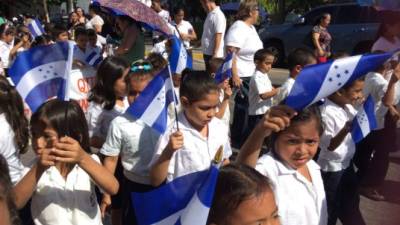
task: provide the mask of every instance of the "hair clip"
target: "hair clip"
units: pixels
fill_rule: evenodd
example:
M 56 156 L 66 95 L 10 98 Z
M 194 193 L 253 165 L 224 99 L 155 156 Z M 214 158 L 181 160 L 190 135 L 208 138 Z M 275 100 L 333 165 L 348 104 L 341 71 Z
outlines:
M 147 72 L 151 70 L 152 70 L 152 65 L 146 62 L 134 62 L 131 66 L 130 70 L 131 72 L 135 72 L 142 71 Z

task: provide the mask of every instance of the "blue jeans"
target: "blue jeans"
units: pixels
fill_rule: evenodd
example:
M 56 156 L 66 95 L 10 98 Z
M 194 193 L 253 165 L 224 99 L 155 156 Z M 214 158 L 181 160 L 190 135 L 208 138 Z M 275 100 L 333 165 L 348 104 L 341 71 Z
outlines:
M 352 162 L 348 168 L 340 171 L 334 172 L 322 172 L 322 178 L 323 178 L 326 195 L 328 211 L 328 225 L 336 225 L 337 219 L 340 219 L 343 225 L 366 225 L 360 211 L 359 206 L 360 198 L 357 190 L 358 188 L 358 181 L 352 164 Z

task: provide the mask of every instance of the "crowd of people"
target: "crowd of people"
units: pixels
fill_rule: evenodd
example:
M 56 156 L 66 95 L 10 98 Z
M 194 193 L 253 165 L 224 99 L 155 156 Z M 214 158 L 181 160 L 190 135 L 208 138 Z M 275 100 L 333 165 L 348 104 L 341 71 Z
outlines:
M 331 15 L 323 14 L 311 31 L 314 49 L 300 47 L 291 51 L 286 60 L 290 77 L 279 87 L 274 86 L 269 75 L 275 61 L 275 54 L 264 47 L 254 26 L 258 21 L 260 4 L 255 0 L 242 0 L 234 23 L 227 28 L 225 16 L 215 0 L 199 0 L 207 15 L 201 37 L 201 45 L 206 71 L 185 70 L 180 74 L 173 74 L 173 86 L 180 103 L 170 108 L 168 129 L 162 134 L 125 111 L 135 102 L 146 87 L 168 64 L 169 40 L 157 31 L 152 34 L 153 48 L 151 53 L 145 55 L 145 34 L 142 24 L 127 16 L 110 16 L 101 11 L 98 5 L 90 5 L 88 17 L 81 7 L 70 13 L 68 24 L 44 23 L 45 34 L 33 39 L 27 26 L 33 18 L 27 18 L 14 24 L 6 21 L 0 25 L 0 54 L 2 74 L 0 78 L 0 204 L 1 224 L 53 224 L 102 224 L 108 214 L 112 225 L 136 224 L 135 208 L 141 205 L 131 200 L 131 193 L 151 191 L 184 175 L 208 169 L 219 148 L 223 149 L 223 165 L 220 170 L 214 198 L 207 221 L 199 221 L 199 224 L 219 225 L 230 224 L 335 225 L 338 219 L 345 225 L 362 225 L 366 223 L 360 210 L 360 194 L 377 201 L 386 200 L 381 190 L 389 166 L 389 152 L 396 152 L 396 130 L 400 115 L 398 108 L 400 97 L 400 66 L 395 59 L 381 65 L 375 70 L 339 89 L 322 101 L 297 111 L 284 104 L 299 74 L 306 67 L 329 60 L 344 59 L 351 56 L 331 49 L 328 28 Z M 23 100 L 6 76 L 18 54 L 36 46 L 52 44 L 61 41 L 74 41 L 73 69 L 91 67 L 96 71 L 95 80 L 88 94 L 89 107 L 85 110 L 75 101 L 47 100 L 28 119 Z M 159 0 L 153 0 L 151 7 L 182 41 L 189 52 L 198 36 L 190 22 L 186 21 L 184 7 L 179 7 L 172 11 L 172 16 Z M 365 98 L 370 95 L 374 99 L 378 127 L 356 145 L 350 133 L 353 120 Z M 393 19 L 382 24 L 370 53 L 378 54 L 400 48 L 400 19 Z M 233 53 L 232 77 L 216 83 L 215 75 L 229 53 Z M 94 51 L 105 58 L 99 65 L 91 65 L 85 60 Z M 31 148 L 37 157 L 23 165 L 20 157 Z M 234 108 L 230 109 L 230 101 L 234 101 Z

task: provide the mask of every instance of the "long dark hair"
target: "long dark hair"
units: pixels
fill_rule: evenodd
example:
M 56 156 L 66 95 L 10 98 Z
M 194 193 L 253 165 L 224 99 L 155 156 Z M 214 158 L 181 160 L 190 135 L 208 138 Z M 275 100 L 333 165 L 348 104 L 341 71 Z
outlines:
M 313 25 L 316 26 L 316 25 L 320 25 L 323 19 L 327 18 L 327 17 L 332 15 L 329 13 L 322 13 L 321 15 L 316 18 L 316 20 L 315 20 Z
M 42 127 L 51 126 L 57 133 L 60 138 L 66 135 L 78 141 L 84 150 L 89 153 L 90 151 L 90 146 L 88 128 L 84 113 L 81 108 L 77 102 L 73 100 L 69 101 L 64 101 L 57 99 L 53 99 L 41 105 L 37 111 L 32 115 L 31 120 L 31 129 L 33 133 L 38 127 Z
M 220 170 L 214 196 L 214 199 L 211 207 L 207 224 L 226 224 L 227 219 L 239 206 L 242 202 L 254 197 L 260 196 L 266 192 L 272 192 L 272 187 L 269 179 L 261 174 L 253 168 L 245 165 L 232 163 L 224 167 Z
M 10 84 L 6 78 L 0 75 L 0 113 L 4 113 L 7 121 L 13 130 L 14 132 L 14 141 L 18 148 L 20 153 L 25 153 L 27 149 L 29 138 L 29 134 L 28 121 L 24 114 L 24 105 L 21 97 L 14 87 Z
M 122 77 L 125 71 L 129 66 L 127 62 L 123 59 L 119 57 L 111 56 L 113 57 L 107 57 L 100 65 L 97 71 L 96 79 L 96 83 L 90 92 L 88 100 L 93 101 L 98 104 L 104 104 L 104 109 L 111 110 L 115 106 L 116 98 L 114 90 L 114 85 L 116 81 Z
M 5 202 L 9 212 L 9 219 L 12 225 L 17 225 L 21 224 L 21 222 L 18 216 L 18 211 L 16 208 L 14 200 L 14 196 L 12 183 L 10 178 L 8 165 L 6 160 L 0 153 L 0 202 Z

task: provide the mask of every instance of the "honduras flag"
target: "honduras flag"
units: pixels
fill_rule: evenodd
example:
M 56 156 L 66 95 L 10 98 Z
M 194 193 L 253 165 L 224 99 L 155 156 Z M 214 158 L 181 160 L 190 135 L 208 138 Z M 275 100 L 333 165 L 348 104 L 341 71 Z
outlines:
M 171 78 L 170 77 L 168 68 L 166 68 L 156 76 L 152 80 L 134 102 L 135 103 L 131 104 L 127 110 L 127 113 L 133 117 L 141 120 L 149 126 L 161 133 L 165 132 L 167 125 L 167 117 L 168 107 L 170 103 L 174 101 L 174 90 Z
M 171 51 L 169 58 L 169 62 L 171 67 L 172 73 L 174 73 L 181 74 L 183 70 L 187 68 L 192 69 L 192 58 L 184 46 L 184 45 L 179 38 L 175 35 L 171 35 L 170 37 L 172 42 Z
M 363 76 L 376 68 L 392 57 L 393 53 L 387 53 L 383 54 L 377 54 L 353 56 L 336 60 L 322 64 L 313 65 L 309 67 L 305 67 L 297 77 L 292 89 L 285 101 L 285 104 L 296 110 L 300 110 L 332 94 L 344 86 Z
M 72 63 L 73 45 L 69 42 L 58 42 L 58 43 L 50 45 L 36 47 L 20 53 L 9 70 L 10 76 L 17 90 L 23 99 L 28 105 L 33 112 L 45 101 L 56 96 L 61 99 L 64 99 L 68 97 L 67 88 L 67 79 L 71 69 Z
M 38 19 L 34 19 L 28 26 L 28 28 L 30 31 L 33 37 L 34 38 L 35 38 L 44 34 L 45 34 L 45 32 L 42 26 L 42 25 Z
M 103 59 L 102 55 L 100 54 L 102 53 L 100 53 L 94 49 L 93 50 L 93 51 L 87 56 L 85 60 L 88 65 L 95 67 L 101 63 Z
M 233 53 L 231 53 L 227 55 L 224 61 L 224 62 L 218 70 L 215 76 L 215 79 L 216 83 L 220 84 L 221 83 L 226 79 L 230 79 L 232 76 L 232 69 L 233 57 Z
M 138 225 L 173 225 L 177 224 L 182 225 L 205 225 L 207 221 L 209 210 L 211 206 L 219 170 L 216 165 L 212 165 L 209 170 L 197 172 L 180 177 L 165 185 L 153 191 L 142 193 L 132 193 L 132 200 L 137 218 Z
M 377 125 L 375 113 L 375 104 L 373 99 L 370 95 L 359 110 L 357 114 L 352 123 L 352 132 L 351 130 L 352 137 L 355 143 L 357 143 L 367 136 L 372 130 L 376 129 Z

